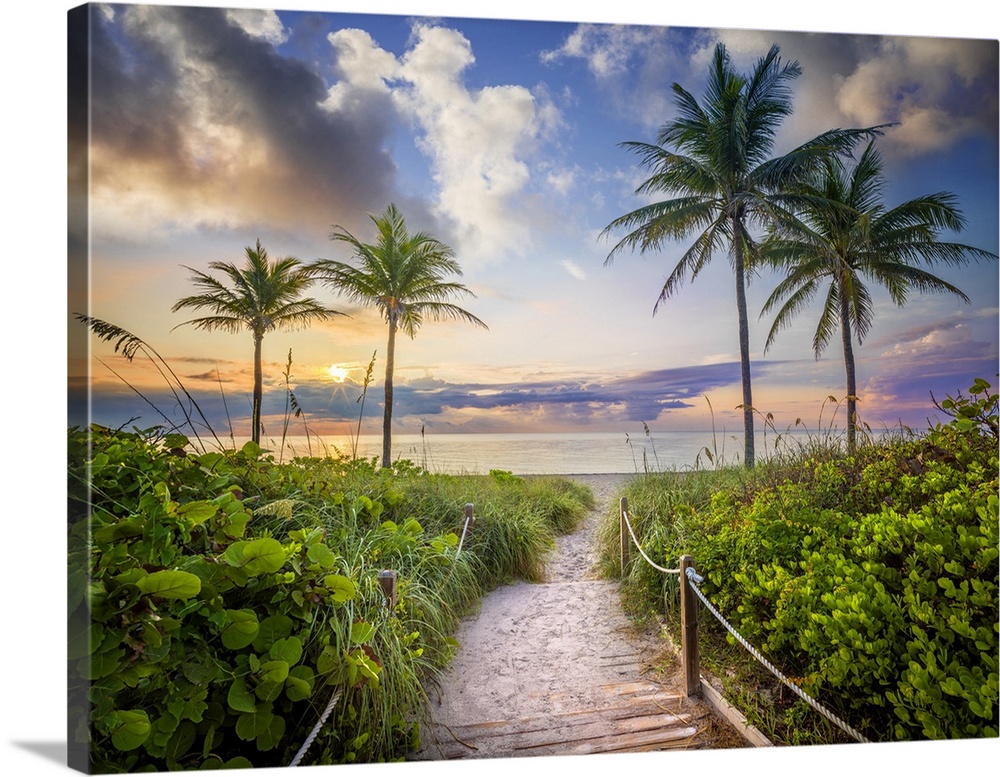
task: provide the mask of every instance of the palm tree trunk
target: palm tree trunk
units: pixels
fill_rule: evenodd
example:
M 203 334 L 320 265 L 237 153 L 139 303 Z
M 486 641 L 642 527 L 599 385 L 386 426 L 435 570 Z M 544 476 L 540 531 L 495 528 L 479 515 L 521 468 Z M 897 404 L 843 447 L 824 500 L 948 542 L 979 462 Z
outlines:
M 841 327 L 847 386 L 847 441 L 848 453 L 853 454 L 856 449 L 856 412 L 857 394 L 855 361 L 853 351 L 852 334 L 847 293 L 842 283 L 839 296 Z
M 736 295 L 738 319 L 742 390 L 742 404 L 744 420 L 744 460 L 746 469 L 753 468 L 755 461 L 754 429 L 749 344 L 749 332 L 745 280 L 745 262 L 743 238 L 743 225 L 734 217 L 733 241 L 736 282 Z
M 254 333 L 254 379 L 252 403 L 252 441 L 259 444 L 261 435 L 262 377 L 262 344 L 263 334 Z
M 387 468 L 391 466 L 391 429 L 393 398 L 393 384 L 394 356 L 396 329 L 396 322 L 390 318 L 387 351 L 383 429 L 383 442 L 382 467 Z

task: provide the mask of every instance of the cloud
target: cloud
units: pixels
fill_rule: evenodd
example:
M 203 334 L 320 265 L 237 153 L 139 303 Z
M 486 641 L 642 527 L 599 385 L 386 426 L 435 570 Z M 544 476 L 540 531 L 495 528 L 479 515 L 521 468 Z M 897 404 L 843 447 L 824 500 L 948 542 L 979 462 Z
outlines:
M 474 261 L 483 261 L 509 253 L 527 251 L 531 240 L 531 211 L 523 194 L 531 182 L 531 167 L 527 163 L 543 134 L 558 115 L 551 104 L 540 101 L 528 88 L 518 85 L 502 85 L 468 89 L 463 82 L 463 73 L 476 62 L 469 41 L 458 31 L 419 23 L 413 29 L 413 43 L 402 57 L 399 75 L 407 84 L 394 92 L 397 103 L 419 125 L 418 145 L 431 162 L 432 173 L 438 188 L 436 205 L 441 216 L 452 222 L 460 252 Z
M 381 49 L 367 31 L 356 29 L 342 29 L 328 35 L 328 41 L 336 53 L 336 72 L 341 79 L 331 87 L 325 105 L 332 112 L 365 109 L 366 104 L 373 99 L 377 101 L 381 109 L 388 107 L 386 101 L 391 99 L 390 81 L 398 77 L 399 65 L 394 55 Z
M 617 428 L 620 424 L 653 423 L 667 413 L 692 408 L 699 397 L 740 381 L 739 363 L 718 364 L 649 371 L 621 377 L 553 378 L 542 376 L 515 383 L 473 383 L 451 382 L 424 375 L 413 379 L 397 376 L 394 388 L 394 420 L 402 425 L 434 421 L 435 428 L 472 431 L 497 430 L 501 418 L 508 430 L 519 431 L 543 424 L 564 429 L 579 424 Z M 93 420 L 113 427 L 136 417 L 146 419 L 138 425 L 163 423 L 162 414 L 179 423 L 184 419 L 173 396 L 162 389 L 143 389 L 144 402 L 119 383 L 103 381 L 94 384 Z M 292 388 L 310 423 L 322 426 L 357 420 L 363 387 L 355 381 L 333 384 L 328 378 L 299 378 Z M 248 427 L 249 407 L 242 392 L 227 389 L 228 403 L 221 395 L 214 371 L 195 376 L 203 385 L 188 387 L 217 430 L 228 432 L 230 419 L 238 429 Z M 267 370 L 272 379 L 265 382 L 264 414 L 281 415 L 288 395 L 272 364 Z M 373 418 L 381 416 L 382 386 L 369 386 L 365 414 Z M 250 375 L 241 375 L 242 385 L 250 386 Z M 767 364 L 757 364 L 758 375 L 766 371 Z
M 586 280 L 587 276 L 585 271 L 576 263 L 571 260 L 563 260 L 560 265 L 573 277 L 582 281 Z
M 779 44 L 783 59 L 800 61 L 804 73 L 795 81 L 795 112 L 786 121 L 781 133 L 789 147 L 830 128 L 897 123 L 886 135 L 880 145 L 889 156 L 910 157 L 950 147 L 968 136 L 981 133 L 995 140 L 997 116 L 997 49 L 994 41 L 966 39 L 737 30 L 719 30 L 718 35 L 730 51 L 741 70 L 747 68 L 773 44 Z
M 273 45 L 280 45 L 288 40 L 288 34 L 276 12 L 272 10 L 241 8 L 241 9 L 226 9 L 226 19 L 243 29 L 248 35 L 265 41 Z
M 627 111 L 654 129 L 664 122 L 670 110 L 669 88 L 672 81 L 686 82 L 692 60 L 703 47 L 701 35 L 692 35 L 692 31 L 658 26 L 636 25 L 582 24 L 575 26 L 559 48 L 541 52 L 541 61 L 554 67 L 566 61 L 579 60 L 584 62 L 607 103 L 617 111 Z
M 897 123 L 882 143 L 888 154 L 906 157 L 946 148 L 975 133 L 995 139 L 998 110 L 997 50 L 995 41 L 954 38 L 884 36 L 735 29 L 687 30 L 679 28 L 583 24 L 574 28 L 560 48 L 543 53 L 542 61 L 554 66 L 571 59 L 583 60 L 602 91 L 616 106 L 624 106 L 654 129 L 675 114 L 668 87 L 675 81 L 700 98 L 715 42 L 724 42 L 738 69 L 746 72 L 774 44 L 779 44 L 784 61 L 800 61 L 804 73 L 795 81 L 795 111 L 780 131 L 789 148 L 829 128 Z
M 272 44 L 281 36 L 270 14 L 230 15 L 219 9 L 127 5 L 112 17 L 95 13 L 91 51 L 93 68 L 90 152 L 94 236 L 98 239 L 111 236 L 147 241 L 172 230 L 216 229 L 268 225 L 290 229 L 329 224 L 336 212 L 361 215 L 366 210 L 380 208 L 390 199 L 396 168 L 385 148 L 394 113 L 333 113 L 322 106 L 328 97 L 326 83 L 302 62 L 278 55 Z
M 982 122 L 985 104 L 989 103 L 985 116 L 993 116 L 992 129 L 995 134 L 997 83 L 996 42 L 925 38 L 881 38 L 873 48 L 859 53 L 858 61 L 851 72 L 836 76 L 838 87 L 835 98 L 840 113 L 850 121 L 861 126 L 895 121 L 900 127 L 891 133 L 891 143 L 900 154 L 913 155 L 948 147 L 967 135 L 988 129 Z

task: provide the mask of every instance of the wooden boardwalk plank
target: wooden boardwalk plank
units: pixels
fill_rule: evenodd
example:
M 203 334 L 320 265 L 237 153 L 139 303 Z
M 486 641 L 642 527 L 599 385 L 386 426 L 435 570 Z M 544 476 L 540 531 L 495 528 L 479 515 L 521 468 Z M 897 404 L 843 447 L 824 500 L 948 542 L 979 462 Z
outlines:
M 686 700 L 682 696 L 664 691 L 661 685 L 641 680 L 599 685 L 604 701 L 602 705 L 500 721 L 490 721 L 447 727 L 447 734 L 438 729 L 440 756 L 446 759 L 487 756 L 492 754 L 523 755 L 589 754 L 607 752 L 626 752 L 694 747 L 698 729 L 694 724 L 694 716 L 684 711 Z

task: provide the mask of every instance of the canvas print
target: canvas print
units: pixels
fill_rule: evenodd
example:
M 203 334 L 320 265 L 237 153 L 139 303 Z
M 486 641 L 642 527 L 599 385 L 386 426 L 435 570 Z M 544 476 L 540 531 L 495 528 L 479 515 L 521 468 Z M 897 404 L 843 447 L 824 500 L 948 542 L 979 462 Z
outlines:
M 998 738 L 998 40 L 431 16 L 308 10 L 100 3 L 68 11 L 68 765 L 85 773 L 331 766 L 657 752 L 666 766 L 683 752 Z

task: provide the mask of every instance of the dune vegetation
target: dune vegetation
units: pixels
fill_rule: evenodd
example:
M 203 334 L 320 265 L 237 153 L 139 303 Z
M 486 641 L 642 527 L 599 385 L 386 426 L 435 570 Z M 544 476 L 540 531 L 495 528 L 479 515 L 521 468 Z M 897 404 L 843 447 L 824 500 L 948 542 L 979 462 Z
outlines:
M 427 688 L 455 650 L 453 634 L 460 617 L 474 611 L 485 592 L 510 579 L 538 579 L 556 535 L 573 529 L 594 503 L 589 490 L 563 479 L 519 478 L 505 472 L 464 476 L 433 475 L 402 460 L 390 468 L 347 457 L 301 458 L 283 464 L 251 440 L 238 450 L 193 451 L 187 437 L 154 430 L 114 430 L 96 426 L 69 431 L 69 618 L 71 750 L 85 748 L 93 772 L 193 769 L 399 760 L 419 744 L 419 720 Z M 389 570 L 397 576 L 393 602 L 389 601 L 379 579 Z M 465 505 L 474 504 L 472 524 L 465 534 Z M 305 748 L 313 727 L 325 723 Z
M 837 435 L 819 434 L 785 448 L 751 470 L 735 467 L 642 475 L 630 480 L 623 491 L 641 547 L 656 563 L 675 568 L 681 555 L 691 555 L 703 580 L 701 590 L 730 624 L 799 687 L 871 741 L 997 737 L 998 682 L 998 400 L 987 381 L 977 380 L 967 395 L 960 393 L 939 403 L 948 420 L 919 435 L 903 432 L 862 439 L 851 454 Z M 727 698 L 777 744 L 835 743 L 853 740 L 784 687 L 703 608 L 698 629 L 702 665 L 725 684 Z M 624 574 L 626 607 L 637 619 L 661 619 L 668 634 L 679 641 L 678 581 L 635 557 Z M 618 510 L 611 508 L 601 528 L 601 562 L 607 575 L 621 575 Z

